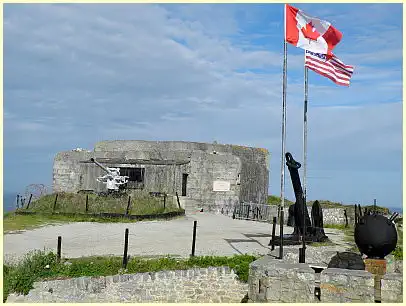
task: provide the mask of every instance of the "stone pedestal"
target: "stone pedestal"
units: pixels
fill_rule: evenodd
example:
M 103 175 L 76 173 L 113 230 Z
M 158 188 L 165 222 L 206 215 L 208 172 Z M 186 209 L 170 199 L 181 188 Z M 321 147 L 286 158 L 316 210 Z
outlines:
M 315 272 L 306 264 L 290 264 L 273 258 L 269 256 L 265 256 L 250 264 L 249 285 L 249 300 L 253 302 L 272 302 L 303 303 L 315 301 L 314 291 L 315 283 Z

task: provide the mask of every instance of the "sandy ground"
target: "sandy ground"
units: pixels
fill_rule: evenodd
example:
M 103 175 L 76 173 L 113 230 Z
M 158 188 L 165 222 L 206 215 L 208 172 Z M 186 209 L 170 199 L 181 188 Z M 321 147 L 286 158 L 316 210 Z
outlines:
M 271 251 L 268 246 L 271 236 L 272 224 L 241 220 L 234 220 L 227 216 L 204 213 L 197 213 L 193 215 L 169 221 L 152 221 L 132 223 L 73 223 L 47 226 L 36 229 L 13 234 L 4 234 L 4 261 L 10 263 L 16 261 L 29 251 L 36 250 L 53 249 L 56 253 L 57 237 L 62 235 L 62 256 L 68 258 L 74 258 L 93 255 L 123 255 L 123 250 L 125 229 L 129 228 L 129 241 L 128 254 L 134 256 L 170 255 L 180 257 L 187 257 L 191 254 L 193 226 L 193 221 L 197 219 L 196 256 L 210 255 L 257 254 L 267 254 Z M 339 230 L 331 229 L 325 229 L 326 233 L 332 241 L 338 244 L 343 244 L 343 236 Z M 283 233 L 288 234 L 294 230 L 290 227 L 285 227 Z M 279 233 L 278 226 L 275 234 Z

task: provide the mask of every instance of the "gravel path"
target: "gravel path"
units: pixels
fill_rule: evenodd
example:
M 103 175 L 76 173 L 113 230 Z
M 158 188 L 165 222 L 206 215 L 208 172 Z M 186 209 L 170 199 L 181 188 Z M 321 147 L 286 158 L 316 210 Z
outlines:
M 128 254 L 134 256 L 149 256 L 170 255 L 180 257 L 188 257 L 191 252 L 193 221 L 197 219 L 196 255 L 222 255 L 226 256 L 236 254 L 267 254 L 271 251 L 268 246 L 271 236 L 272 224 L 240 220 L 234 220 L 227 216 L 204 213 L 197 213 L 193 215 L 169 221 L 151 221 L 132 223 L 91 223 L 85 222 L 46 226 L 32 230 L 17 233 L 4 235 L 4 261 L 9 263 L 17 261 L 23 254 L 36 249 L 52 249 L 56 251 L 57 236 L 62 236 L 62 256 L 69 258 L 94 255 L 122 255 L 125 228 L 129 228 L 129 243 Z M 343 235 L 341 231 L 333 229 L 325 229 L 326 233 L 332 241 L 338 244 L 343 243 Z M 294 229 L 286 226 L 283 233 L 291 233 Z M 338 246 L 337 251 L 343 248 Z

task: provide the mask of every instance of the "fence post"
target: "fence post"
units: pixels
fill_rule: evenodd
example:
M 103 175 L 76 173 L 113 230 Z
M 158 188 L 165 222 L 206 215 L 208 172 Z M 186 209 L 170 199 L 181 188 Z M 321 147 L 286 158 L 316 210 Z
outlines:
M 346 209 L 344 209 L 345 223 L 345 227 L 348 227 L 348 221 Z
M 126 210 L 126 216 L 128 216 L 129 215 L 129 211 L 131 203 L 131 196 L 129 196 L 128 201 L 127 207 Z
M 32 198 L 33 195 L 31 193 L 29 199 L 26 209 L 28 209 L 31 202 Z
M 61 240 L 62 240 L 61 236 L 58 236 L 57 251 L 57 261 L 60 262 L 61 258 Z
M 181 208 L 179 197 L 177 191 L 176 193 L 177 201 L 179 209 Z
M 88 194 L 86 194 L 86 201 L 85 208 L 85 212 L 88 213 Z
M 55 199 L 53 208 L 53 212 L 55 212 L 57 202 L 58 194 L 57 192 Z
M 166 207 L 166 196 L 167 196 L 165 192 L 164 194 L 164 203 L 163 201 L 164 207 L 164 211 Z
M 125 230 L 125 235 L 124 248 L 123 261 L 122 265 L 123 269 L 126 269 L 127 265 L 128 257 L 127 258 L 128 246 L 128 240 L 129 230 L 127 227 Z
M 272 234 L 271 246 L 271 250 L 274 250 L 275 248 L 275 234 L 276 228 L 277 218 L 275 217 L 273 217 L 273 221 Z
M 195 252 L 196 236 L 196 232 L 197 222 L 195 219 L 194 223 L 193 232 L 192 250 L 192 252 L 191 256 L 193 257 L 195 256 Z

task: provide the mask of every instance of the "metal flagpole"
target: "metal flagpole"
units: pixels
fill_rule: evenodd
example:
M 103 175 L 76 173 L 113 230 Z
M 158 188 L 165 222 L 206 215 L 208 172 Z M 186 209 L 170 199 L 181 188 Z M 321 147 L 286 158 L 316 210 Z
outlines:
M 306 182 L 307 172 L 307 118 L 308 96 L 308 68 L 304 66 L 304 115 L 303 136 L 303 184 L 304 198 L 306 202 L 307 194 L 307 186 Z
M 283 257 L 283 236 L 284 216 L 285 180 L 285 154 L 286 148 L 285 150 L 286 138 L 286 100 L 287 66 L 287 44 L 285 36 L 284 39 L 284 50 L 283 73 L 283 88 L 282 92 L 283 96 L 282 98 L 283 102 L 282 109 L 282 141 L 281 164 L 281 193 L 280 216 L 280 239 L 279 258 L 282 259 Z M 286 10 L 286 4 L 284 9 Z M 285 24 L 286 22 L 286 17 L 285 18 Z M 286 16 L 286 11 L 284 15 Z
M 308 93 L 308 68 L 304 65 L 304 105 L 303 140 L 303 196 L 304 200 L 303 221 L 303 229 L 302 244 L 303 264 L 305 261 L 305 253 L 306 245 L 305 241 L 306 237 L 306 220 L 307 206 L 306 202 L 307 196 L 307 187 L 306 183 L 307 167 L 307 115 Z

